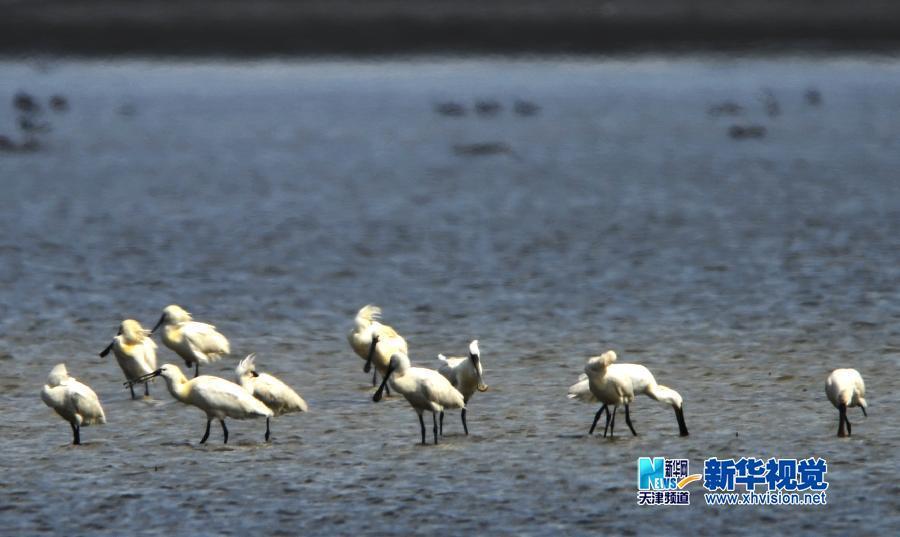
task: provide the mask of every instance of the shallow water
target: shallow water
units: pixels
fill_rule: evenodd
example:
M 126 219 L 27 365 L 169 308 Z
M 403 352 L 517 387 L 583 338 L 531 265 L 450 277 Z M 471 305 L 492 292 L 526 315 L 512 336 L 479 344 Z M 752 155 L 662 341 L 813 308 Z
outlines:
M 42 61 L 0 63 L 0 135 L 16 131 L 11 96 L 21 88 L 43 97 L 62 91 L 71 101 L 68 113 L 45 115 L 53 129 L 34 153 L 0 153 L 0 360 L 2 364 L 0 526 L 6 534 L 215 534 L 315 535 L 454 532 L 498 535 L 736 533 L 886 534 L 900 524 L 897 395 L 900 354 L 900 62 L 871 58 L 726 60 L 701 57 L 578 61 L 460 61 L 203 63 Z M 230 337 L 235 357 L 257 351 L 259 366 L 293 385 L 310 404 L 310 413 L 276 419 L 271 444 L 262 443 L 263 423 L 230 421 L 231 443 L 223 447 L 219 428 L 202 447 L 203 414 L 178 404 L 155 382 L 150 400 L 130 401 L 115 360 L 97 357 L 125 316 L 151 326 L 167 303 L 180 304 Z M 462 355 L 470 338 L 480 339 L 489 390 L 470 401 L 470 436 L 464 438 L 456 414 L 448 415 L 444 443 L 422 448 L 415 414 L 401 398 L 374 405 L 367 376 L 344 340 L 356 308 L 371 302 L 383 306 L 386 320 L 408 338 L 414 362 L 436 368 L 436 353 Z M 639 508 L 634 501 L 637 456 L 688 456 L 696 473 L 705 457 L 827 457 L 828 507 L 706 507 L 697 487 L 688 508 Z M 622 362 L 641 362 L 683 395 L 690 438 L 679 438 L 671 410 L 643 397 L 632 406 L 637 438 L 620 422 L 614 441 L 585 435 L 596 408 L 566 400 L 586 358 L 616 348 Z M 40 402 L 39 391 L 52 365 L 61 361 L 100 394 L 110 423 L 82 430 L 83 447 L 71 448 L 69 427 Z M 852 410 L 853 438 L 836 439 L 837 415 L 822 393 L 826 373 L 837 366 L 856 366 L 868 382 L 869 419 Z M 765 138 L 736 140 L 728 135 L 731 125 L 765 125 Z M 432 108 L 447 99 L 467 106 L 464 118 L 441 117 Z M 477 99 L 496 99 L 504 108 L 491 119 L 470 110 Z M 713 116 L 708 109 L 729 99 L 745 107 L 741 116 Z M 510 109 L 517 98 L 541 105 L 535 117 L 518 117 Z M 474 156 L 458 149 L 475 143 L 511 149 Z M 232 356 L 204 371 L 231 377 Z M 766 88 L 779 101 L 778 115 L 766 112 Z M 823 97 L 817 106 L 804 97 L 815 86 Z M 159 349 L 160 360 L 182 364 L 169 350 Z

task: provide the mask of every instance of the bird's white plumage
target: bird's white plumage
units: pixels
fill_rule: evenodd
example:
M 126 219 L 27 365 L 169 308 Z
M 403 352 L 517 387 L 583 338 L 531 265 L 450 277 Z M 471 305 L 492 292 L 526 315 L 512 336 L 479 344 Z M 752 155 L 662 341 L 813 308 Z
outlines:
M 194 321 L 189 313 L 177 305 L 170 305 L 165 308 L 160 321 L 163 325 L 162 340 L 165 345 L 181 357 L 187 366 L 211 363 L 230 353 L 230 343 L 213 325 Z
M 372 340 L 373 334 L 378 335 L 378 341 L 372 361 L 378 372 L 383 375 L 387 369 L 391 356 L 396 353 L 408 354 L 408 345 L 404 338 L 397 333 L 393 328 L 380 322 L 381 309 L 373 305 L 367 305 L 359 310 L 354 320 L 354 326 L 348 335 L 348 341 L 355 353 L 365 360 L 368 356 Z
M 857 370 L 848 368 L 842 368 L 832 371 L 826 380 L 826 393 L 830 402 L 837 408 L 842 404 L 848 407 L 861 407 L 866 408 L 867 404 L 865 398 L 865 385 L 861 376 Z
M 610 371 L 609 367 L 617 358 L 616 353 L 610 350 L 599 356 L 589 358 L 584 370 L 587 377 L 589 388 L 595 398 L 602 403 L 615 406 L 630 404 L 634 397 L 634 392 L 630 378 L 623 372 Z
M 488 387 L 483 380 L 483 369 L 477 340 L 473 340 L 469 347 L 469 357 L 446 357 L 442 355 L 437 356 L 442 362 L 438 369 L 439 373 L 449 380 L 452 385 L 461 393 L 467 402 L 476 391 L 486 391 Z
M 395 391 L 403 395 L 416 412 L 421 415 L 424 410 L 438 413 L 446 409 L 460 409 L 465 407 L 465 401 L 463 396 L 445 377 L 435 370 L 411 366 L 409 359 L 405 354 L 397 353 L 391 357 L 390 366 L 392 371 L 390 382 Z
M 215 376 L 203 375 L 188 380 L 177 366 L 170 364 L 165 364 L 160 369 L 160 375 L 165 379 L 169 392 L 180 402 L 194 406 L 204 411 L 209 419 L 216 419 L 223 420 L 227 417 L 235 419 L 245 419 L 261 417 L 270 417 L 274 414 L 266 405 L 252 396 L 242 387 L 232 382 Z
M 78 427 L 106 423 L 105 413 L 95 392 L 86 385 L 69 376 L 64 364 L 58 364 L 51 371 L 41 393 L 42 401 L 51 408 L 65 420 Z
M 155 371 L 157 367 L 157 360 L 156 353 L 157 345 L 149 336 L 149 330 L 144 329 L 136 320 L 127 319 L 120 324 L 120 333 L 113 340 L 112 349 L 119 365 L 127 380 L 132 380 Z
M 634 395 L 645 395 L 653 399 L 672 406 L 680 408 L 683 404 L 683 400 L 678 392 L 666 386 L 658 384 L 649 369 L 640 364 L 618 363 L 611 363 L 607 368 L 608 372 L 616 376 L 627 377 L 630 381 Z M 581 374 L 577 382 L 568 389 L 568 398 L 590 403 L 600 402 L 590 389 L 588 377 L 586 374 Z
M 255 355 L 251 354 L 241 361 L 235 370 L 238 382 L 246 391 L 265 404 L 276 416 L 294 412 L 308 412 L 308 405 L 299 394 L 279 379 L 266 373 L 256 373 L 255 360 Z

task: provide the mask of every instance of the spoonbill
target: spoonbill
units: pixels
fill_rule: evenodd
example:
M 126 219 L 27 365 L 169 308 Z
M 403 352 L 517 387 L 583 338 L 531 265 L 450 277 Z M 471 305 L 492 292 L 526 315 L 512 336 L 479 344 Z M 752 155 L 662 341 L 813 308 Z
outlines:
M 262 402 L 277 416 L 293 412 L 308 412 L 307 404 L 293 389 L 277 378 L 266 373 L 257 373 L 255 365 L 255 353 L 249 355 L 239 363 L 235 370 L 238 384 L 254 397 Z M 269 442 L 270 434 L 270 417 L 266 417 L 266 427 L 265 440 Z
M 165 364 L 160 369 L 125 384 L 144 382 L 156 376 L 162 376 L 165 380 L 169 391 L 175 399 L 183 403 L 192 405 L 204 411 L 207 416 L 206 430 L 200 442 L 202 444 L 206 442 L 210 433 L 210 425 L 213 419 L 219 419 L 223 430 L 225 444 L 228 440 L 228 430 L 225 424 L 225 418 L 246 419 L 261 417 L 269 418 L 273 416 L 273 412 L 239 385 L 219 377 L 204 375 L 188 380 L 178 367 L 172 364 Z
M 626 415 L 626 422 L 634 434 L 634 430 L 630 421 L 629 404 L 634 400 L 634 392 L 631 379 L 623 373 L 610 371 L 609 366 L 618 359 L 616 353 L 612 349 L 599 356 L 590 357 L 587 361 L 584 371 L 590 392 L 595 398 L 605 406 L 612 404 L 614 408 L 611 416 L 607 407 L 607 425 L 610 436 L 614 436 L 614 425 L 616 412 L 620 405 L 625 407 Z M 595 415 L 595 423 L 603 411 L 603 406 Z
M 865 384 L 858 370 L 847 368 L 833 370 L 826 380 L 825 389 L 828 399 L 839 411 L 839 420 L 838 437 L 851 436 L 851 425 L 847 416 L 847 407 L 859 406 L 867 418 L 867 404 L 865 398 Z
M 364 372 L 369 372 L 373 363 L 378 373 L 385 374 L 391 357 L 394 353 L 408 354 L 407 342 L 391 327 L 380 322 L 381 309 L 373 305 L 366 305 L 359 310 L 354 320 L 355 326 L 348 335 L 348 340 L 352 348 L 365 361 Z M 376 386 L 376 375 L 373 371 L 373 386 Z
M 98 354 L 103 358 L 112 350 L 116 357 L 117 361 L 127 380 L 132 380 L 152 372 L 157 368 L 156 350 L 157 346 L 149 336 L 150 331 L 143 328 L 137 320 L 125 319 L 120 325 L 117 335 L 108 346 Z M 144 383 L 145 389 L 145 395 L 149 396 L 149 383 Z M 129 385 L 132 399 L 136 398 L 132 384 Z
M 683 414 L 683 400 L 679 393 L 669 387 L 658 384 L 650 371 L 645 366 L 638 364 L 612 363 L 606 369 L 613 374 L 627 376 L 631 381 L 634 395 L 642 394 L 660 402 L 670 405 L 674 410 L 681 436 L 689 436 Z M 583 374 L 579 378 L 579 382 L 573 385 L 569 389 L 568 397 L 590 403 L 599 402 L 590 389 L 587 375 Z M 597 412 L 589 432 L 592 435 L 602 413 L 606 410 L 608 419 L 608 405 L 604 404 Z M 632 425 L 628 423 L 633 434 L 637 435 Z
M 58 364 L 51 371 L 41 393 L 41 397 L 44 403 L 51 408 L 64 419 L 70 423 L 73 433 L 73 445 L 80 445 L 80 427 L 106 423 L 105 415 L 96 393 L 86 385 L 69 376 L 65 364 Z
M 478 340 L 473 340 L 469 346 L 469 353 L 467 357 L 452 357 L 448 358 L 441 354 L 437 357 L 444 363 L 439 367 L 438 372 L 450 381 L 450 382 L 463 396 L 466 406 L 469 400 L 476 391 L 485 392 L 490 388 L 484 382 Z M 467 407 L 461 409 L 461 418 L 465 433 L 468 436 L 466 417 Z M 440 432 L 442 436 L 444 412 L 440 414 Z
M 163 343 L 182 358 L 189 369 L 192 364 L 195 369 L 195 377 L 199 376 L 199 365 L 213 362 L 230 353 L 230 345 L 227 339 L 211 325 L 194 321 L 190 313 L 176 305 L 170 305 L 163 309 L 163 314 L 150 333 L 152 334 L 163 325 L 162 339 Z
M 438 433 L 437 414 L 442 412 L 446 409 L 465 408 L 465 401 L 463 395 L 443 376 L 435 370 L 411 366 L 408 356 L 402 353 L 395 353 L 390 359 L 387 369 L 381 384 L 373 397 L 373 401 L 377 402 L 382 399 L 382 393 L 390 379 L 396 391 L 403 395 L 418 415 L 421 429 L 422 445 L 426 444 L 426 434 L 423 416 L 424 411 L 432 411 L 434 443 L 438 444 Z

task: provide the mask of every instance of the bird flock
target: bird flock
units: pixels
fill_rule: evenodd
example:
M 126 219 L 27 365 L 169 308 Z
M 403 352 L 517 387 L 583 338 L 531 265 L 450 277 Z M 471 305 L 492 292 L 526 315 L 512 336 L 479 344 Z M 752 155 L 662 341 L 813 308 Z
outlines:
M 190 313 L 175 304 L 166 307 L 154 328 L 148 331 L 135 319 L 121 321 L 116 337 L 99 353 L 102 358 L 112 352 L 125 377 L 132 399 L 136 398 L 135 385 L 144 384 L 144 396 L 149 396 L 149 382 L 156 377 L 162 377 L 171 396 L 182 403 L 200 408 L 207 416 L 206 428 L 200 443 L 208 441 L 213 420 L 218 420 L 222 428 L 224 444 L 229 440 L 225 419 L 266 418 L 265 442 L 271 441 L 270 419 L 284 414 L 308 411 L 308 405 L 296 391 L 273 375 L 257 372 L 255 354 L 248 355 L 235 367 L 235 381 L 199 373 L 199 368 L 230 354 L 230 343 L 213 325 L 194 321 Z M 409 358 L 407 341 L 393 328 L 381 322 L 381 308 L 367 304 L 356 313 L 353 327 L 347 337 L 350 347 L 364 361 L 363 372 L 372 374 L 372 385 L 377 387 L 372 400 L 377 403 L 392 390 L 405 398 L 418 416 L 422 444 L 428 444 L 424 412 L 431 412 L 433 444 L 438 444 L 443 432 L 444 413 L 448 410 L 459 410 L 464 434 L 468 436 L 467 405 L 476 392 L 487 392 L 478 340 L 471 340 L 467 356 L 455 357 L 438 356 L 440 364 L 437 370 L 413 366 Z M 683 399 L 676 390 L 658 383 L 649 369 L 639 364 L 617 363 L 617 353 L 610 351 L 588 358 L 582 375 L 568 390 L 568 399 L 601 405 L 595 414 L 588 434 L 593 434 L 601 417 L 606 416 L 603 436 L 613 436 L 618 407 L 624 407 L 626 423 L 633 435 L 638 435 L 631 420 L 630 407 L 637 395 L 643 395 L 673 408 L 680 436 L 688 436 Z M 70 376 L 64 364 L 57 364 L 51 371 L 41 393 L 42 401 L 71 425 L 74 445 L 80 444 L 80 427 L 106 423 L 106 417 L 96 393 L 89 387 Z M 864 380 L 856 369 L 836 369 L 827 377 L 825 391 L 829 400 L 839 412 L 838 437 L 851 435 L 851 424 L 847 416 L 848 407 L 859 407 L 867 417 Z M 188 370 L 194 368 L 194 377 L 189 380 L 177 365 L 167 364 L 157 367 L 157 345 L 150 337 L 161 328 L 162 343 L 183 359 Z

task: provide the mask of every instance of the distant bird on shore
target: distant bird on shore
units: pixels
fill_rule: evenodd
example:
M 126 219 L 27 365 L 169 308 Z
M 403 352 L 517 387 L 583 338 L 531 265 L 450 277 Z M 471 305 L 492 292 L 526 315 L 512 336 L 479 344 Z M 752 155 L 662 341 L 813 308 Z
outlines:
M 68 100 L 63 96 L 58 94 L 50 97 L 49 104 L 52 109 L 57 112 L 64 112 L 68 110 Z
M 396 391 L 403 395 L 418 415 L 421 429 L 422 444 L 426 444 L 426 434 L 423 416 L 424 411 L 432 411 L 433 421 L 433 430 L 434 444 L 438 443 L 438 431 L 437 415 L 446 409 L 465 408 L 465 401 L 463 395 L 443 376 L 435 370 L 411 366 L 408 356 L 401 353 L 396 353 L 391 357 L 388 368 L 380 386 L 373 397 L 373 401 L 377 402 L 381 400 L 383 391 L 390 380 Z
M 535 115 L 540 112 L 540 106 L 532 102 L 524 100 L 516 100 L 513 109 L 516 114 L 523 117 L 530 117 Z
M 181 357 L 189 369 L 192 365 L 195 369 L 195 377 L 199 375 L 199 365 L 213 362 L 230 353 L 230 343 L 213 325 L 193 321 L 192 316 L 180 306 L 170 305 L 163 310 L 163 314 L 150 333 L 155 333 L 160 326 L 164 326 L 161 339 L 166 346 Z
M 254 397 L 239 385 L 219 377 L 204 375 L 188 380 L 178 367 L 172 364 L 165 364 L 158 370 L 126 383 L 145 382 L 156 376 L 162 376 L 165 380 L 169 391 L 174 398 L 182 403 L 194 406 L 204 411 L 207 416 L 206 429 L 200 443 L 205 443 L 209 437 L 211 421 L 216 418 L 220 421 L 224 436 L 224 443 L 227 443 L 229 435 L 225 422 L 226 418 L 243 420 L 262 417 L 269 418 L 273 416 L 273 412 L 263 403 Z
M 452 101 L 448 101 L 446 102 L 441 102 L 434 105 L 435 112 L 441 115 L 451 117 L 461 117 L 466 115 L 466 110 L 463 105 Z
M 483 372 L 478 340 L 473 340 L 469 346 L 469 354 L 465 357 L 454 357 L 448 358 L 441 354 L 437 356 L 443 363 L 438 370 L 463 396 L 465 405 L 468 405 L 469 400 L 476 391 L 484 392 L 488 390 L 488 385 L 484 383 Z M 461 412 L 461 418 L 465 434 L 468 435 L 468 430 L 466 420 L 467 407 L 462 407 Z M 443 425 L 444 411 L 440 415 L 440 434 L 443 435 Z
M 255 354 L 250 354 L 238 364 L 235 370 L 238 384 L 254 397 L 262 402 L 272 411 L 274 416 L 295 412 L 308 412 L 308 406 L 299 394 L 279 379 L 266 373 L 257 373 L 255 363 Z M 270 437 L 270 418 L 266 416 L 266 430 L 264 438 L 267 442 Z
M 152 372 L 157 369 L 156 344 L 149 336 L 150 331 L 142 327 L 139 322 L 131 319 L 125 319 L 120 325 L 117 335 L 108 346 L 99 353 L 100 357 L 104 357 L 112 350 L 116 357 L 118 364 L 125 376 L 126 380 L 133 380 Z M 129 385 L 132 399 L 136 397 L 133 389 L 133 385 Z M 149 396 L 149 384 L 145 383 L 145 395 Z
M 366 305 L 359 310 L 354 320 L 354 327 L 348 335 L 348 342 L 356 354 L 366 361 L 363 372 L 369 372 L 373 364 L 382 377 L 387 369 L 391 356 L 396 353 L 408 354 L 407 342 L 391 327 L 380 322 L 381 309 L 373 305 Z M 375 372 L 373 372 L 372 386 L 377 385 Z
M 842 437 L 851 435 L 851 425 L 847 416 L 847 407 L 860 407 L 863 413 L 867 418 L 867 403 L 865 399 L 865 385 L 860 373 L 856 369 L 843 368 L 832 371 L 826 380 L 825 391 L 829 400 L 839 411 L 839 426 L 837 436 Z
M 490 99 L 480 100 L 475 102 L 475 110 L 478 115 L 484 117 L 495 117 L 502 109 L 502 105 L 497 101 Z
M 25 92 L 19 91 L 21 92 L 16 93 L 13 99 L 13 106 L 21 112 L 31 113 L 40 111 L 40 106 L 35 98 L 31 95 Z
M 80 445 L 80 430 L 82 426 L 106 423 L 106 418 L 98 397 L 94 391 L 86 385 L 69 376 L 65 364 L 58 364 L 51 371 L 41 393 L 41 397 L 44 403 L 64 419 L 69 422 L 73 432 L 73 445 Z
M 649 369 L 639 364 L 613 363 L 606 367 L 609 373 L 620 377 L 626 377 L 631 381 L 633 395 L 642 394 L 672 407 L 675 413 L 680 435 L 685 436 L 689 435 L 685 422 L 683 412 L 683 400 L 679 393 L 668 387 L 658 384 Z M 568 397 L 590 403 L 594 403 L 599 401 L 590 389 L 589 380 L 586 374 L 581 374 L 578 382 L 569 388 Z M 595 428 L 603 412 L 607 411 L 607 424 L 609 420 L 609 413 L 608 408 L 605 403 L 595 415 L 589 434 L 593 434 Z M 638 435 L 630 423 L 628 424 L 633 434 Z

